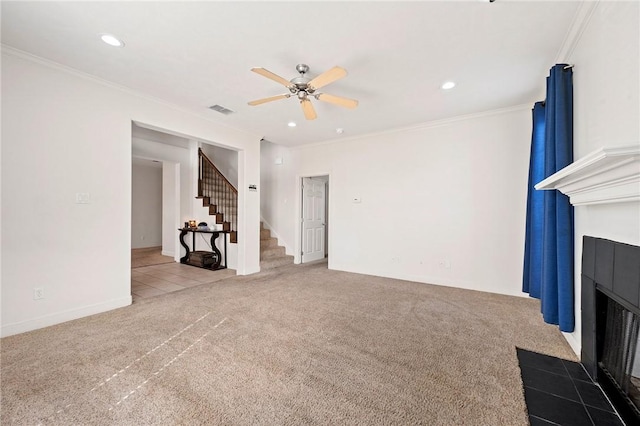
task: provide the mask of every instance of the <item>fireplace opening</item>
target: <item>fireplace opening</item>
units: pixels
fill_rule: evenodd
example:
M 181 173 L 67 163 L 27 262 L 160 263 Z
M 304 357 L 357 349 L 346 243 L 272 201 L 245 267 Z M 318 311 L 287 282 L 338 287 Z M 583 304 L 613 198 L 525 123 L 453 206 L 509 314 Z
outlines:
M 596 298 L 597 346 L 597 374 L 599 383 L 603 387 L 622 416 L 627 422 L 631 419 L 640 420 L 640 355 L 638 355 L 640 327 L 640 310 L 619 303 L 602 291 L 597 290 Z
M 639 341 L 640 327 L 640 247 L 604 239 L 585 236 L 583 240 L 582 267 L 581 279 L 582 283 L 582 346 L 581 361 L 591 378 L 600 385 L 626 424 L 640 424 L 640 345 Z

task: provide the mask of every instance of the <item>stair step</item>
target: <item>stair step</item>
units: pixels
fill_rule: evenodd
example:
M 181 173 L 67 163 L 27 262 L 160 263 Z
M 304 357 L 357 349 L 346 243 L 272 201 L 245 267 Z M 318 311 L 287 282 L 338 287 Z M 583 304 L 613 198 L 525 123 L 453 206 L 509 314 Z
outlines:
M 277 238 L 271 237 L 271 231 L 265 228 L 262 220 L 260 223 L 260 260 L 261 258 L 260 266 L 262 270 L 265 270 L 287 265 L 293 264 L 294 257 L 292 256 L 286 255 L 286 251 L 285 247 L 279 246 L 278 247 Z
M 289 265 L 293 264 L 293 256 L 284 256 L 262 261 L 260 263 L 261 270 L 271 269 L 282 266 Z
M 270 230 L 265 229 L 261 229 L 260 234 L 260 239 L 263 240 L 271 238 L 271 234 Z
M 270 238 L 268 239 L 261 239 L 260 242 L 260 248 L 263 249 L 269 248 L 272 247 L 276 247 L 278 246 L 277 242 L 277 238 Z
M 209 204 L 205 205 L 203 204 L 204 207 L 214 207 L 219 211 L 224 211 L 230 213 L 237 213 L 237 206 L 226 206 L 223 204 L 218 204 L 214 203 L 216 202 L 214 199 L 212 203 L 210 200 Z
M 271 259 L 284 256 L 286 255 L 286 252 L 285 247 L 281 246 L 276 246 L 266 249 L 262 249 L 260 252 L 260 259 L 263 260 Z

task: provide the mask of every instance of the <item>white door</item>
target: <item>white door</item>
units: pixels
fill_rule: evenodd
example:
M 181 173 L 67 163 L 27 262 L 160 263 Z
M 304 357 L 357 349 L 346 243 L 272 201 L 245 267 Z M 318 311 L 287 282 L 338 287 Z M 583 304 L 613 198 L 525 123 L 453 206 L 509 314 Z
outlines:
M 325 249 L 324 245 L 325 239 L 325 181 L 317 178 L 303 178 L 303 185 L 302 194 L 303 198 L 302 209 L 302 263 L 304 263 L 324 258 Z

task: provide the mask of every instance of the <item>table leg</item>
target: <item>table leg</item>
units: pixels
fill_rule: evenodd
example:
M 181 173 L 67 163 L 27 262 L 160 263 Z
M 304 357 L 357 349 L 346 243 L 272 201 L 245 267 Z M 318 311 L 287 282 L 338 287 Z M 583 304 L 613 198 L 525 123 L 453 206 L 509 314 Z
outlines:
M 185 256 L 184 256 L 180 259 L 180 263 L 185 264 L 187 261 L 189 256 L 190 250 L 188 246 L 184 241 L 184 237 L 186 236 L 187 232 L 187 230 L 182 229 L 180 235 L 180 241 L 181 245 L 185 248 L 186 252 Z
M 215 262 L 211 267 L 211 269 L 222 269 L 220 268 L 221 258 L 221 253 L 217 247 L 216 248 L 215 240 L 219 237 L 220 233 L 218 232 L 213 232 L 211 235 L 211 248 L 215 255 Z M 226 256 L 226 252 L 225 250 L 225 254 Z
M 228 264 L 227 261 L 227 237 L 226 239 L 227 234 L 223 234 L 224 242 L 224 266 L 226 269 Z

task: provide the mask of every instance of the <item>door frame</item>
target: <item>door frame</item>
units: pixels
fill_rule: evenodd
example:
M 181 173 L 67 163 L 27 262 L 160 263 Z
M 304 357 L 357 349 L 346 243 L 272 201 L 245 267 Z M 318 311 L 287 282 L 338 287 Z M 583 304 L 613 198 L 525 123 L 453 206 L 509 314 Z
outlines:
M 332 202 L 331 200 L 333 191 L 331 191 L 331 173 L 327 172 L 319 172 L 315 173 L 308 173 L 297 175 L 296 177 L 295 218 L 295 236 L 294 259 L 294 264 L 302 264 L 302 216 L 302 188 L 303 178 L 313 178 L 326 177 L 328 190 L 325 197 L 325 217 L 327 241 L 325 243 L 325 250 L 327 254 L 329 269 L 331 265 L 331 254 L 332 250 L 331 243 L 332 240 L 330 227 L 333 220 L 331 208 Z

